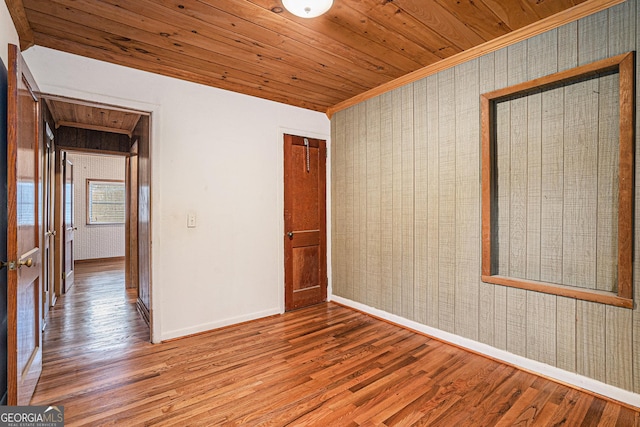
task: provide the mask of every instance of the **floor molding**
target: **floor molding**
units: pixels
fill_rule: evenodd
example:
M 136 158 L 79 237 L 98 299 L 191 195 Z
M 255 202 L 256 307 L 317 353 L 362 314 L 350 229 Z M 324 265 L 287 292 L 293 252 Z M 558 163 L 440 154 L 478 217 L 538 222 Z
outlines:
M 339 296 L 331 295 L 330 301 L 349 307 L 386 321 L 415 331 L 470 351 L 510 365 L 515 367 L 580 390 L 585 391 L 630 407 L 636 410 L 640 408 L 640 395 L 599 381 L 539 362 L 466 338 L 428 326 Z

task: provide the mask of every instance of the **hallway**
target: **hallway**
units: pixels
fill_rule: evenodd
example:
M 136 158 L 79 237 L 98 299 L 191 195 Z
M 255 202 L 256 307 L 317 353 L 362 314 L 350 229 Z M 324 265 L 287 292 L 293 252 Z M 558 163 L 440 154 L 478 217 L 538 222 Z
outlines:
M 78 396 L 89 390 L 101 388 L 104 384 L 117 380 L 117 365 L 128 359 L 132 351 L 151 347 L 149 340 L 149 330 L 135 308 L 136 297 L 135 290 L 126 290 L 124 283 L 124 261 L 111 262 L 76 263 L 75 282 L 70 292 L 59 298 L 55 307 L 50 310 L 43 338 L 43 372 L 32 400 L 33 405 L 47 405 L 52 402 L 72 408 L 71 402 L 81 402 Z M 72 413 L 67 409 L 67 421 Z

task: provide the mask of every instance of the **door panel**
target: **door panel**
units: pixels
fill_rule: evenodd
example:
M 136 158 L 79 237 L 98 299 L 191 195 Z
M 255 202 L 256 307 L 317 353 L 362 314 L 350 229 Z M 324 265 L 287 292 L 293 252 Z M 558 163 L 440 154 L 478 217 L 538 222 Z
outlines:
M 74 234 L 75 230 L 74 219 L 74 199 L 73 164 L 68 158 L 67 154 L 65 151 L 63 162 L 63 181 L 64 179 L 63 194 L 64 203 L 63 210 L 63 226 L 64 234 L 63 261 L 64 273 L 63 292 L 65 293 L 69 291 L 73 285 L 74 281 Z
M 40 298 L 42 294 L 41 285 L 40 249 L 39 196 L 39 104 L 35 94 L 37 87 L 16 46 L 9 45 L 8 100 L 7 194 L 8 204 L 7 241 L 7 255 L 11 264 L 7 270 L 8 289 L 8 405 L 28 405 L 42 368 Z
M 285 135 L 284 142 L 285 198 L 285 309 L 291 310 L 326 301 L 327 291 L 326 262 L 326 142 L 321 140 L 290 135 Z

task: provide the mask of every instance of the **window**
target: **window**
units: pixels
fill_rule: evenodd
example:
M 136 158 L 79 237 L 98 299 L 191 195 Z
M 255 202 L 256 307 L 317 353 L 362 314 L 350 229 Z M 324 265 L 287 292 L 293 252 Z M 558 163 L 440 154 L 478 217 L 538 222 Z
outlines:
M 87 224 L 91 225 L 102 224 L 123 224 L 125 221 L 125 185 L 123 181 L 98 180 L 87 179 Z

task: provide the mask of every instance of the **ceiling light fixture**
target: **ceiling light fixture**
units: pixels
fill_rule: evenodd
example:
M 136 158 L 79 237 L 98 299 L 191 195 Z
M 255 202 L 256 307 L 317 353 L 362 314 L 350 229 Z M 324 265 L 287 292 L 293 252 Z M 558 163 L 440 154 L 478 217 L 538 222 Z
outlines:
M 307 18 L 313 18 L 322 15 L 330 9 L 333 3 L 333 0 L 282 0 L 283 6 L 290 12 L 298 17 Z

